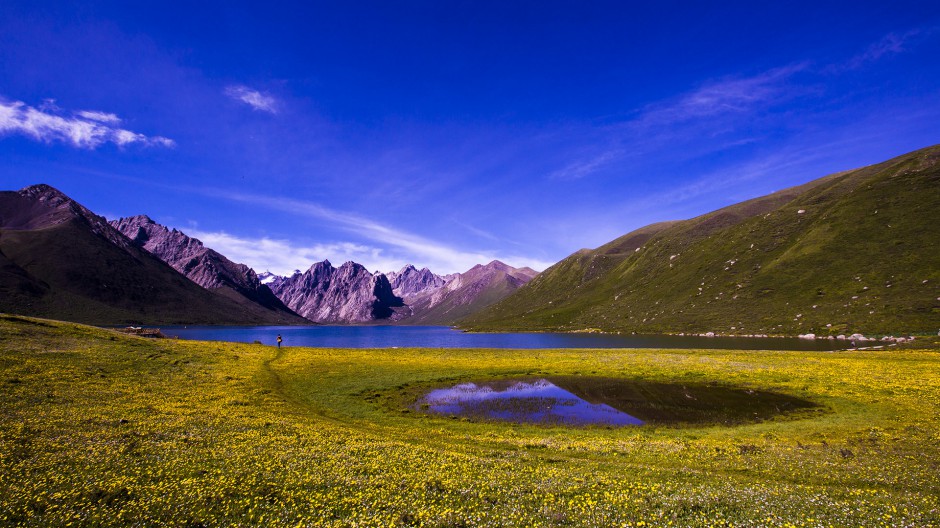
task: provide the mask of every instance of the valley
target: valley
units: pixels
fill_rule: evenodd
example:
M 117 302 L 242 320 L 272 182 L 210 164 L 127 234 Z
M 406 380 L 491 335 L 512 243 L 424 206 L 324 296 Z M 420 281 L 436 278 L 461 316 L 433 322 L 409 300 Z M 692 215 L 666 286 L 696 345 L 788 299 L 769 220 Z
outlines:
M 698 350 L 484 350 L 284 348 L 246 344 L 145 339 L 78 325 L 4 315 L 0 319 L 0 474 L 0 524 L 17 525 L 118 524 L 316 526 L 458 525 L 515 526 L 715 526 L 931 526 L 940 523 L 937 478 L 940 355 L 911 347 L 891 352 L 781 352 Z M 698 385 L 704 383 L 768 390 L 810 401 L 822 407 L 739 425 L 575 427 L 499 423 L 425 414 L 412 406 L 428 389 L 463 381 L 521 376 L 561 377 L 571 383 L 584 376 Z

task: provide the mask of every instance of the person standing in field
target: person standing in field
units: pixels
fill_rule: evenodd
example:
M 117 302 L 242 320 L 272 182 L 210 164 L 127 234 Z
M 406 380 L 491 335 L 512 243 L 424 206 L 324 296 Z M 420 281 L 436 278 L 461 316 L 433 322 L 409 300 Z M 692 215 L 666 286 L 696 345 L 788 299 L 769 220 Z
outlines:
M 279 334 L 278 333 L 276 340 L 278 349 L 279 348 L 281 347 L 282 340 L 282 336 Z

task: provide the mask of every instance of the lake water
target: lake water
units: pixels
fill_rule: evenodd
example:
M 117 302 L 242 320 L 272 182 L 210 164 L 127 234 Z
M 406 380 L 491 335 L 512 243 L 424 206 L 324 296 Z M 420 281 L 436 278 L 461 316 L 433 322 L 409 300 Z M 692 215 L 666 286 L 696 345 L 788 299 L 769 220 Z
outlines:
M 846 343 L 834 340 L 811 340 L 795 338 L 757 338 L 642 335 L 578 334 L 558 333 L 467 333 L 445 326 L 178 326 L 162 327 L 162 332 L 169 337 L 194 340 L 241 342 L 251 343 L 257 341 L 267 345 L 274 345 L 278 333 L 283 337 L 283 346 L 350 348 L 391 348 L 398 347 L 543 349 L 556 348 L 705 348 L 759 350 L 794 350 L 811 351 L 834 350 L 847 347 Z

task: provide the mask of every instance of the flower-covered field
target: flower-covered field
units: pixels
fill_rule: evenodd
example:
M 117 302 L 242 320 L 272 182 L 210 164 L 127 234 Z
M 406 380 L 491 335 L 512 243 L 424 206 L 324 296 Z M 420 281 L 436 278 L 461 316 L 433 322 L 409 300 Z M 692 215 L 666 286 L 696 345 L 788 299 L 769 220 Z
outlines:
M 66 323 L 0 316 L 0 525 L 59 526 L 701 526 L 940 526 L 940 353 L 914 350 L 812 353 L 693 350 L 462 350 L 420 349 L 352 350 L 271 347 L 258 345 L 144 339 Z M 423 414 L 412 404 L 425 389 L 456 381 L 539 375 L 584 375 L 727 385 L 778 391 L 819 403 L 822 408 L 768 421 L 737 426 L 573 428 L 486 423 Z

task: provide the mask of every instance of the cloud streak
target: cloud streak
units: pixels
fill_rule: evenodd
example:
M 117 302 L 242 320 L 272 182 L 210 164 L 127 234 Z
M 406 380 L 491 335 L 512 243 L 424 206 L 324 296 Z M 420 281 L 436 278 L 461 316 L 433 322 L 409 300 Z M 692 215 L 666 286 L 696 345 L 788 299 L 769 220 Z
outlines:
M 809 63 L 800 63 L 766 71 L 758 75 L 750 77 L 729 78 L 705 84 L 698 88 L 673 100 L 648 106 L 635 123 L 641 127 L 658 126 L 672 126 L 700 119 L 710 119 L 724 115 L 745 114 L 765 105 L 777 103 L 792 96 L 786 92 L 787 81 L 795 74 L 807 69 Z
M 922 40 L 928 39 L 938 28 L 919 28 L 902 33 L 891 32 L 872 44 L 863 52 L 853 57 L 840 67 L 834 67 L 832 71 L 837 72 L 857 69 L 886 57 L 903 53 L 908 51 Z
M 214 193 L 235 201 L 262 206 L 327 221 L 349 232 L 376 243 L 379 247 L 360 252 L 360 263 L 374 270 L 391 271 L 409 263 L 428 267 L 437 273 L 462 272 L 477 264 L 485 264 L 495 259 L 516 267 L 527 266 L 540 271 L 555 263 L 525 257 L 496 255 L 488 251 L 465 251 L 410 233 L 389 227 L 359 216 L 330 209 L 315 203 L 301 200 L 252 196 L 220 192 Z M 358 246 L 361 251 L 367 246 Z M 320 260 L 327 257 L 316 257 Z
M 44 143 L 63 142 L 78 148 L 95 149 L 106 143 L 112 143 L 120 147 L 135 144 L 147 146 L 174 147 L 176 142 L 168 138 L 160 136 L 149 137 L 120 127 L 121 119 L 116 114 L 87 110 L 77 112 L 70 116 L 65 115 L 49 100 L 38 109 L 19 101 L 9 102 L 0 98 L 0 135 L 19 134 Z
M 193 229 L 186 229 L 187 234 L 200 240 L 204 245 L 217 251 L 233 261 L 247 264 L 258 272 L 269 271 L 280 276 L 290 276 L 295 270 L 303 271 L 309 268 L 313 263 L 327 259 L 337 266 L 347 261 L 353 261 L 362 264 L 372 271 L 381 271 L 385 272 L 399 269 L 408 263 L 403 260 L 388 257 L 378 248 L 346 242 L 327 244 L 317 244 L 310 246 L 298 246 L 287 240 L 268 237 L 253 238 L 241 237 L 224 232 L 210 232 Z
M 549 179 L 556 180 L 575 180 L 583 178 L 595 172 L 601 168 L 620 158 L 624 153 L 624 149 L 614 149 L 602 153 L 586 160 L 577 160 L 553 172 L 549 175 Z
M 236 101 L 246 104 L 256 111 L 260 111 L 274 114 L 278 114 L 278 103 L 276 99 L 271 96 L 252 89 L 243 85 L 233 85 L 225 88 L 224 94 Z

